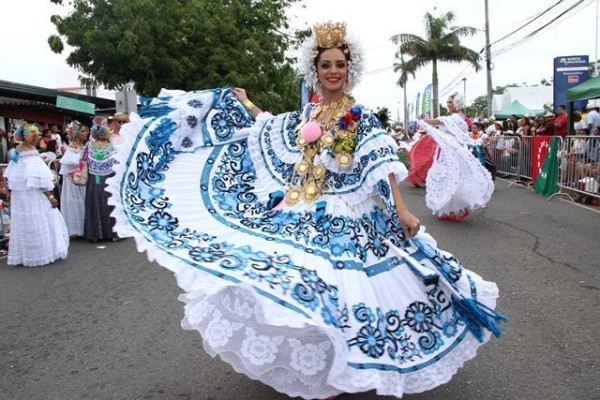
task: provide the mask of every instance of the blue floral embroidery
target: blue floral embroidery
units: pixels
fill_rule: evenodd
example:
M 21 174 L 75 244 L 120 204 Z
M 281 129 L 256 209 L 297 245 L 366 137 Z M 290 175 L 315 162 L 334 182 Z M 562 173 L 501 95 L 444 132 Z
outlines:
M 187 123 L 190 128 L 194 128 L 197 126 L 198 122 L 198 121 L 197 117 L 193 115 L 190 115 L 186 117 L 186 121 Z
M 414 302 L 406 309 L 405 317 L 407 321 L 407 325 L 416 332 L 420 333 L 423 332 L 430 331 L 433 326 L 433 310 L 429 306 L 422 302 Z
M 192 265 L 222 279 L 251 281 L 259 292 L 287 307 L 308 316 L 321 318 L 324 323 L 342 330 L 351 329 L 355 336 L 348 339 L 348 344 L 374 360 L 387 356 L 399 365 L 415 361 L 438 351 L 444 344 L 442 337 L 458 339 L 464 335 L 464 324 L 452 309 L 446 295 L 434 284 L 427 292 L 428 302 L 416 301 L 403 310 L 384 310 L 361 303 L 352 305 L 340 304 L 337 287 L 327 282 L 318 271 L 295 265 L 289 256 L 284 254 L 270 254 L 225 242 L 217 242 L 215 237 L 206 233 L 181 227 L 177 218 L 168 211 L 170 204 L 164 190 L 156 185 L 164 180 L 164 173 L 175 155 L 170 138 L 173 131 L 173 123 L 166 118 L 156 120 L 151 132 L 145 136 L 146 151 L 139 151 L 122 183 L 128 216 L 134 225 L 166 251 L 181 251 L 198 264 Z M 376 231 L 394 243 L 402 236 L 398 221 L 390 221 L 390 211 L 377 207 L 359 218 L 342 217 L 325 214 L 318 221 L 314 213 L 271 212 L 258 202 L 253 190 L 255 173 L 244 142 L 235 142 L 213 152 L 221 156 L 208 159 L 206 168 L 213 172 L 210 178 L 201 182 L 202 190 L 214 195 L 206 205 L 214 214 L 221 213 L 229 222 L 264 234 L 266 238 L 303 243 L 308 251 L 316 253 L 318 248 L 328 250 L 337 257 L 346 256 L 346 260 L 332 260 L 332 265 L 339 269 L 351 264 L 355 259 L 366 260 L 369 256 L 378 257 L 387 255 L 387 245 Z M 423 256 L 435 261 L 453 279 L 459 279 L 462 270 L 457 260 L 422 245 L 419 248 Z M 377 184 L 377 192 L 384 198 L 390 198 L 389 186 L 383 181 Z M 232 104 L 237 111 L 239 104 L 221 100 L 216 108 L 226 109 Z M 378 151 L 371 157 L 388 154 L 386 148 Z M 235 124 L 235 117 L 225 118 L 228 124 Z M 366 135 L 369 127 L 359 130 L 359 135 Z M 373 120 L 371 126 L 379 123 Z
M 158 210 L 148 218 L 148 223 L 152 230 L 156 229 L 170 231 L 174 230 L 178 224 L 178 219 L 165 212 L 162 210 Z
M 196 108 L 200 108 L 204 105 L 203 104 L 200 100 L 196 99 L 191 99 L 193 100 L 188 101 L 188 103 L 187 104 L 191 107 Z

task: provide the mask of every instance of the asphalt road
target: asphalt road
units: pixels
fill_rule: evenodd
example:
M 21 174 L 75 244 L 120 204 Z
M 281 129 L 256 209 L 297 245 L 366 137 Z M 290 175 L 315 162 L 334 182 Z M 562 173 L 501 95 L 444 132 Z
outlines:
M 177 297 L 181 293 L 171 273 L 162 267 L 148 262 L 145 255 L 137 252 L 133 239 L 118 242 L 90 243 L 80 240 L 73 241 L 68 259 L 43 268 L 13 268 L 0 261 L 0 399 L 237 399 L 286 399 L 284 395 L 233 371 L 228 365 L 205 354 L 198 334 L 180 329 L 183 308 Z M 501 290 L 499 308 L 511 319 L 501 339 L 491 341 L 447 384 L 424 394 L 404 396 L 408 400 L 435 399 L 453 400 L 484 399 L 600 399 L 600 258 L 599 241 L 600 213 L 558 200 L 548 201 L 527 189 L 498 180 L 496 194 L 486 210 L 460 223 L 442 222 L 433 218 L 424 206 L 424 190 L 404 185 L 403 192 L 408 204 L 438 241 L 439 247 L 452 252 L 469 268 L 498 284 Z M 380 399 L 374 393 L 342 394 L 337 400 Z

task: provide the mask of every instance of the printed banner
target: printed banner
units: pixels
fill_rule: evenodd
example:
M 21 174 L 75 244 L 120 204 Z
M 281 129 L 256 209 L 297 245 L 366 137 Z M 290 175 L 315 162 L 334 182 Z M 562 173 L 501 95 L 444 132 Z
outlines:
M 415 119 L 418 119 L 420 116 L 420 93 L 421 95 L 420 91 L 417 95 L 416 99 L 415 108 Z
M 422 115 L 429 117 L 433 116 L 432 115 L 431 103 L 432 89 L 432 84 L 428 84 L 430 85 L 427 85 L 423 93 L 422 108 Z
M 567 90 L 588 80 L 589 78 L 589 57 L 587 56 L 564 56 L 554 58 L 553 101 L 553 105 L 554 113 L 557 114 L 557 107 L 561 105 L 566 105 L 567 101 Z M 587 100 L 574 102 L 574 107 L 581 109 L 585 107 Z

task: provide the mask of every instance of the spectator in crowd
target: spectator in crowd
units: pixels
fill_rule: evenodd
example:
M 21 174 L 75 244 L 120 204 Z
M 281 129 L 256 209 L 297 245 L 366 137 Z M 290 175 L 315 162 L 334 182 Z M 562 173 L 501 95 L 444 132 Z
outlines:
M 533 135 L 537 135 L 537 131 L 540 127 L 540 124 L 538 119 L 536 118 L 532 118 L 531 122 L 531 126 L 530 130 Z
M 557 115 L 554 119 L 554 124 L 555 128 L 554 130 L 554 134 L 563 138 L 567 137 L 568 131 L 568 127 L 566 107 L 567 106 L 561 105 L 557 107 Z
M 0 163 L 7 163 L 8 159 L 7 160 L 7 155 L 9 148 L 9 136 L 8 134 L 4 129 L 0 128 Z
M 583 120 L 581 111 L 577 109 L 573 111 L 573 128 L 576 136 L 584 135 L 587 135 L 587 127 L 585 121 Z
M 550 112 L 547 112 L 544 116 L 543 122 L 537 130 L 536 133 L 538 135 L 542 135 L 553 136 L 555 131 L 554 116 L 554 114 Z
M 594 136 L 592 135 L 597 135 L 597 131 L 600 126 L 600 120 L 599 107 L 595 99 L 588 102 L 586 107 L 588 111 L 588 114 L 586 122 L 587 126 L 588 134 Z
M 517 136 L 531 136 L 531 123 L 528 117 L 524 116 L 523 118 L 519 119 L 518 124 L 519 122 L 519 126 L 516 132 Z
M 86 153 L 86 144 L 88 137 L 88 128 L 77 121 L 73 121 L 69 126 L 66 131 L 69 144 L 61 161 L 60 175 L 63 177 L 62 181 L 61 204 L 60 209 L 67 226 L 68 232 L 71 237 L 83 236 L 84 230 L 85 202 L 86 190 L 86 186 L 80 185 L 76 185 L 72 180 L 72 174 L 80 167 L 80 162 L 85 161 Z
M 112 211 L 113 207 L 108 205 L 108 199 L 109 195 L 106 189 L 106 179 L 114 175 L 113 166 L 118 163 L 115 157 L 115 150 L 114 145 L 110 142 L 111 135 L 105 118 L 95 118 L 93 127 L 90 131 L 92 140 L 88 143 L 87 161 L 88 171 L 88 179 L 86 188 L 84 238 L 92 241 L 96 241 L 106 239 L 115 239 L 118 237 L 113 232 L 114 219 L 110 215 Z
M 61 157 L 63 153 L 63 142 L 61 133 L 59 130 L 58 125 L 54 124 L 50 125 L 51 137 L 56 141 L 57 145 L 57 148 L 55 152 L 57 156 L 57 157 Z
M 120 112 L 116 112 L 111 118 L 111 133 L 110 140 L 113 145 L 117 146 L 123 143 L 124 141 L 123 137 L 120 134 L 120 132 L 122 125 L 129 122 L 129 117 L 126 113 Z
M 67 257 L 69 242 L 68 232 L 64 220 L 57 208 L 58 202 L 52 192 L 54 187 L 53 174 L 40 157 L 36 147 L 40 138 L 39 130 L 37 126 L 24 123 L 17 130 L 17 134 L 22 137 L 23 143 L 16 148 L 6 171 L 6 177 L 11 196 L 10 244 L 7 265 L 22 265 L 32 267 L 46 265 L 58 259 Z
M 43 128 L 42 131 L 42 136 L 40 140 L 38 145 L 38 149 L 42 152 L 53 152 L 56 156 L 57 146 L 57 140 L 53 139 L 52 134 L 49 128 Z
M 579 190 L 596 194 L 598 193 L 600 184 L 600 136 L 597 129 L 596 134 L 586 138 L 584 157 L 579 159 L 575 166 L 575 180 Z M 590 203 L 593 199 L 592 197 L 583 195 L 575 197 L 575 201 Z
M 493 117 L 491 119 L 490 117 L 489 124 L 485 127 L 485 131 L 488 135 L 492 136 L 496 134 L 497 134 L 497 127 L 496 122 Z
M 488 135 L 481 130 L 481 125 L 477 122 L 473 122 L 469 127 L 469 139 L 467 145 L 472 154 L 479 160 L 481 164 L 485 166 L 485 162 L 483 148 L 484 143 L 488 136 Z
M 511 130 L 514 132 L 516 132 L 518 130 L 519 126 L 518 119 L 517 115 L 514 114 L 510 116 L 510 117 L 507 121 L 507 129 L 505 130 Z
M 49 128 L 43 128 L 42 131 L 42 136 L 38 144 L 38 148 L 41 154 L 40 155 L 44 161 L 48 164 L 53 161 L 57 158 L 57 150 L 58 146 L 56 140 L 52 138 L 52 134 Z

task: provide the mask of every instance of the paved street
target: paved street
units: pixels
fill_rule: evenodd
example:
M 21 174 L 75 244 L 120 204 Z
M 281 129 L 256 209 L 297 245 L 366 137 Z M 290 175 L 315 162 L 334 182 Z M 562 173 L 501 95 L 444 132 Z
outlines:
M 198 334 L 180 329 L 183 307 L 177 298 L 180 293 L 172 274 L 162 267 L 148 262 L 145 255 L 137 252 L 133 239 L 118 242 L 90 243 L 80 240 L 73 241 L 68 259 L 43 268 L 13 268 L 0 261 L 0 399 L 207 399 L 286 399 L 284 395 L 233 371 L 228 365 L 205 354 Z M 450 383 L 424 394 L 404 396 L 407 400 L 530 399 L 600 399 L 600 252 L 599 247 L 600 213 L 560 200 L 548 202 L 528 189 L 508 185 L 505 180 L 497 180 L 494 198 L 485 211 L 461 223 L 440 222 L 431 216 L 424 205 L 424 190 L 405 185 L 402 190 L 409 206 L 438 241 L 439 247 L 452 252 L 468 267 L 498 284 L 502 293 L 498 308 L 511 318 L 502 340 L 493 340 L 481 349 L 477 358 L 467 363 Z M 338 400 L 379 399 L 374 393 L 341 395 Z

